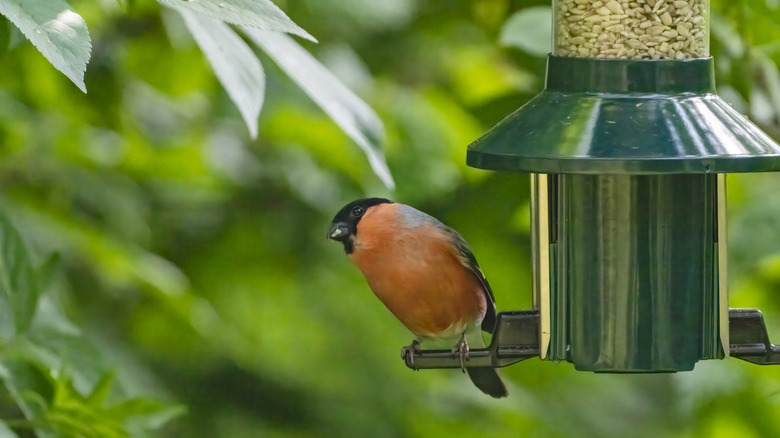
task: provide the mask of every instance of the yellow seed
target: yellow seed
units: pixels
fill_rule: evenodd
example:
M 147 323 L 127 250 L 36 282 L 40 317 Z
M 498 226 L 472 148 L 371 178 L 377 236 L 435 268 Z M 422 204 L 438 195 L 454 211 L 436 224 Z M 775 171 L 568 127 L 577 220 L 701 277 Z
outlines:
M 641 42 L 635 39 L 630 39 L 626 41 L 626 45 L 634 49 L 642 47 L 643 45 Z
M 624 11 L 621 5 L 617 1 L 613 0 L 610 0 L 606 5 L 607 8 L 612 12 L 616 14 L 622 14 L 625 12 Z
M 666 28 L 665 26 L 658 25 L 654 26 L 653 26 L 646 29 L 646 34 L 650 36 L 656 36 L 661 34 Z
M 676 38 L 678 36 L 678 32 L 676 30 L 672 29 L 669 29 L 662 32 L 662 35 L 670 39 Z

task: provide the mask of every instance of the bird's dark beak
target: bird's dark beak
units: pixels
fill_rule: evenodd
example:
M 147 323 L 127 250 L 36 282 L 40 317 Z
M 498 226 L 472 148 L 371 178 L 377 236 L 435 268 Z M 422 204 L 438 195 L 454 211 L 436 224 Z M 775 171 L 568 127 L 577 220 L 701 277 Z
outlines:
M 326 237 L 333 240 L 339 241 L 343 241 L 347 239 L 351 233 L 350 232 L 350 227 L 346 223 L 342 222 L 333 222 L 331 226 Z

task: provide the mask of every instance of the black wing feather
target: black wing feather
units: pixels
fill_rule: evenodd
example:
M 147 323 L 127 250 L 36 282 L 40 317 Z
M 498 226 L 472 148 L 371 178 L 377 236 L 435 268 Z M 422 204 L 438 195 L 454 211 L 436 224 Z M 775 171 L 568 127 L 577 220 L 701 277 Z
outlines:
M 495 300 L 492 290 L 475 257 L 469 246 L 463 237 L 453 229 L 446 227 L 446 229 L 453 237 L 453 241 L 461 256 L 462 263 L 471 270 L 480 282 L 482 284 L 486 299 L 486 312 L 481 325 L 482 330 L 489 333 L 494 333 L 497 320 Z

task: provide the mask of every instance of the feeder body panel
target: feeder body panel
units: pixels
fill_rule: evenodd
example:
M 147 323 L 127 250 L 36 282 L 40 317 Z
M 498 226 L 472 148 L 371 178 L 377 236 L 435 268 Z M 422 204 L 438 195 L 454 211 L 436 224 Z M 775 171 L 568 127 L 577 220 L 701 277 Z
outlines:
M 719 305 L 717 241 L 717 175 L 550 175 L 552 192 L 547 196 L 558 208 L 552 208 L 550 249 L 552 334 L 549 352 L 552 359 L 569 360 L 579 369 L 601 372 L 658 372 L 691 370 L 698 360 L 722 357 L 719 323 Z

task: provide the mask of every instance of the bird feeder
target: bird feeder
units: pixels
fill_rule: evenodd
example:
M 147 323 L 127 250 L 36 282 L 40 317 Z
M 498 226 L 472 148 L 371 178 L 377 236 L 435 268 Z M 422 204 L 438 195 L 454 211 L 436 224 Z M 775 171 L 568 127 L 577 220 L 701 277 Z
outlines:
M 735 356 L 759 364 L 780 364 L 780 348 L 771 344 L 760 311 L 749 309 L 729 309 L 726 273 L 726 173 L 780 171 L 780 146 L 720 98 L 715 91 L 713 59 L 709 55 L 709 9 L 708 0 L 554 0 L 553 5 L 553 50 L 547 61 L 545 90 L 468 146 L 467 165 L 483 169 L 531 174 L 534 310 L 501 313 L 491 345 L 485 350 L 472 350 L 466 366 L 503 366 L 530 357 L 570 361 L 578 370 L 624 373 L 691 371 L 698 360 Z M 406 363 L 413 368 L 460 367 L 448 351 L 422 351 Z

